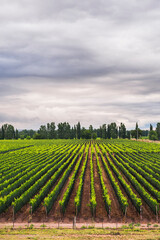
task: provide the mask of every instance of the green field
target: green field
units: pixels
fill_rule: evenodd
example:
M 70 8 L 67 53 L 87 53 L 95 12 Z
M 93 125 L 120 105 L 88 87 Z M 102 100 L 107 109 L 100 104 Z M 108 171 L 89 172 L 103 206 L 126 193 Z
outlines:
M 114 222 L 154 222 L 158 221 L 160 196 L 160 144 L 149 143 L 126 140 L 48 140 L 5 140 L 0 142 L 0 222 L 20 221 L 24 222 L 29 220 L 34 222 L 49 221 L 57 221 L 60 219 L 64 221 L 72 221 L 75 215 L 78 221 L 82 222 L 94 220 L 95 221 Z

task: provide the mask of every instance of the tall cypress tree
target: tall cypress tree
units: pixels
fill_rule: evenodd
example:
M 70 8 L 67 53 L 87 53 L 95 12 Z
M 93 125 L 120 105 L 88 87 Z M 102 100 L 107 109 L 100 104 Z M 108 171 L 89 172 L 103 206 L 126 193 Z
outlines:
M 158 140 L 160 140 L 160 121 L 158 124 L 157 122 L 156 133 L 157 131 Z
M 77 139 L 80 139 L 81 137 L 81 127 L 80 122 L 78 122 L 77 127 Z
M 136 133 L 136 138 L 138 141 L 138 123 L 136 121 L 136 129 L 135 127 Z
M 2 139 L 6 138 L 5 137 L 5 133 L 3 125 L 2 127 Z
M 150 125 L 150 131 L 154 130 L 153 129 L 153 127 L 151 123 Z

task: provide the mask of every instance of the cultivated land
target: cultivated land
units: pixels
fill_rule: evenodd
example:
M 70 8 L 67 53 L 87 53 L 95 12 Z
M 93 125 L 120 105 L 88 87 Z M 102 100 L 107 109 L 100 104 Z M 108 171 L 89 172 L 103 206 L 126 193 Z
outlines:
M 151 223 L 159 223 L 160 180 L 160 144 L 139 142 L 124 140 L 99 140 L 95 141 L 79 140 L 18 140 L 16 141 L 0 141 L 0 224 L 6 223 L 10 223 L 14 220 L 15 224 L 28 222 L 37 223 L 44 223 L 49 226 L 54 222 L 71 223 L 76 215 L 77 223 L 109 223 L 119 223 L 123 224 L 132 222 L 144 224 Z

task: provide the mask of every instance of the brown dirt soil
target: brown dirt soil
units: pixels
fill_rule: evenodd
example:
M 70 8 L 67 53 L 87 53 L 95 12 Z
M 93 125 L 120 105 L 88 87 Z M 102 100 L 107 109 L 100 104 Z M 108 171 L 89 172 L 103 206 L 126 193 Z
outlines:
M 49 222 L 56 220 L 61 219 L 63 220 L 63 216 L 62 216 L 60 207 L 59 202 L 61 200 L 62 200 L 64 194 L 67 188 L 69 183 L 74 171 L 75 165 L 71 172 L 62 189 L 57 199 L 53 205 L 53 206 L 47 217 L 46 221 L 50 221 Z M 79 157 L 76 162 L 77 163 L 79 159 Z M 68 219 L 69 222 L 71 220 L 69 219 Z M 66 220 L 67 222 L 67 219 L 65 219 Z
M 85 154 L 84 154 L 79 168 L 75 181 L 73 189 L 71 193 L 70 198 L 67 205 L 65 213 L 63 217 L 63 220 L 65 223 L 66 219 L 74 220 L 72 219 L 74 218 L 76 213 L 75 210 L 74 199 L 76 195 L 79 183 L 79 179 L 81 172 L 82 167 L 85 159 Z
M 9 221 L 12 221 L 13 219 L 13 209 L 11 205 L 6 211 L 0 214 L 0 221 L 1 223 Z
M 102 171 L 102 175 L 104 180 L 105 185 L 108 191 L 111 201 L 111 219 L 108 221 L 113 222 L 122 222 L 123 220 L 123 214 L 121 210 L 120 205 L 118 201 L 117 197 L 114 190 L 109 178 L 104 168 L 101 158 L 99 156 L 99 159 Z
M 110 166 L 106 158 L 105 159 L 110 169 L 111 170 L 114 177 L 116 181 L 117 182 L 118 182 L 120 188 L 123 194 L 127 199 L 128 200 L 128 204 L 127 211 L 125 219 L 126 222 L 133 222 L 136 220 L 134 219 L 139 219 L 140 221 L 140 216 L 132 202 L 130 198 L 127 194 L 124 188 L 121 184 L 119 180 L 114 172 Z M 124 175 L 122 173 L 122 175 L 124 179 Z M 111 158 L 110 159 L 112 162 Z
M 87 221 L 92 218 L 91 210 L 89 206 L 90 200 L 90 161 L 89 161 L 91 154 L 91 150 L 89 147 L 89 151 L 87 165 L 84 178 L 83 190 L 82 194 L 81 207 L 80 211 L 78 215 L 79 221 L 82 222 Z
M 100 221 L 104 220 L 107 221 L 108 219 L 108 214 L 106 210 L 105 205 L 103 198 L 103 194 L 102 190 L 99 176 L 97 162 L 95 154 L 93 157 L 93 161 L 94 177 L 94 181 L 96 197 L 97 204 L 96 209 L 96 214 L 95 219 L 96 221 Z
M 124 195 L 128 200 L 129 206 L 127 210 L 127 216 L 125 219 L 121 209 L 117 197 L 107 174 L 105 171 L 101 158 L 99 157 L 100 164 L 102 169 L 102 173 L 105 185 L 108 190 L 112 202 L 111 205 L 111 219 L 108 218 L 107 212 L 103 201 L 102 192 L 97 166 L 96 157 L 93 157 L 94 173 L 95 189 L 97 202 L 95 222 L 99 222 L 103 221 L 107 223 L 121 223 L 128 222 L 155 223 L 156 217 L 147 204 L 142 200 L 143 208 L 143 218 L 141 221 L 139 214 L 136 210 L 133 204 L 127 195 L 122 185 L 119 183 L 121 189 Z M 79 169 L 71 196 L 67 206 L 65 215 L 62 218 L 60 211 L 59 200 L 61 200 L 65 191 L 66 191 L 68 185 L 71 177 L 73 173 L 74 169 L 71 171 L 70 175 L 66 181 L 59 195 L 46 219 L 45 209 L 43 205 L 42 205 L 34 212 L 32 220 L 34 222 L 46 222 L 47 225 L 55 221 L 62 221 L 67 224 L 72 221 L 75 214 L 74 199 L 79 182 L 79 177 L 84 159 L 84 155 Z M 88 223 L 93 221 L 91 210 L 89 205 L 90 199 L 90 166 L 91 148 L 89 148 L 89 153 L 85 175 L 82 196 L 82 203 L 80 212 L 77 217 L 77 222 L 82 223 Z M 30 207 L 28 202 L 15 216 L 15 221 L 16 223 L 20 222 L 24 223 L 30 221 L 31 219 L 29 212 Z M 0 214 L 0 223 L 12 222 L 13 216 L 13 211 L 11 206 L 5 213 Z M 128 183 L 135 194 L 142 199 L 135 189 L 125 175 L 119 170 L 126 182 Z M 105 159 L 117 182 L 120 182 L 116 176 L 110 167 L 106 159 Z M 58 182 L 61 175 L 53 186 L 51 190 L 52 190 Z
M 132 190 L 137 196 L 138 197 L 141 199 L 143 208 L 143 212 L 142 219 L 141 221 L 144 222 L 148 221 L 149 222 L 155 222 L 156 218 L 156 217 L 150 208 L 142 198 L 131 183 L 128 179 L 123 173 L 120 169 L 119 171 L 127 183 L 128 184 L 129 184 Z M 133 216 L 131 215 L 134 221 L 135 222 L 139 220 L 140 221 L 140 217 L 136 209 L 135 210 L 136 211 L 138 215 L 136 218 L 135 213 L 133 210 L 133 214 L 134 214 Z M 129 212 L 128 214 L 129 207 L 127 211 L 127 215 L 129 218 Z M 113 162 L 112 159 L 111 161 Z M 134 218 L 133 217 L 134 216 Z
M 46 219 L 46 212 L 45 208 L 43 204 L 43 200 L 42 203 L 40 205 L 35 211 L 32 216 L 33 221 L 38 222 L 47 220 Z M 56 181 L 53 185 L 49 192 L 51 192 L 55 187 L 57 185 L 63 174 L 63 173 L 61 174 L 60 175 Z

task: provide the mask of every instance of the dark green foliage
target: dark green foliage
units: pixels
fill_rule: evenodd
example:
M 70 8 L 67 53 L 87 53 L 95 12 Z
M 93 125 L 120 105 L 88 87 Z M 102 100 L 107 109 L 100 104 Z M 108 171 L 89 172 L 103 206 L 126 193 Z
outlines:
M 4 139 L 5 135 L 4 133 L 4 129 L 2 125 L 2 128 L 0 130 L 0 139 Z
M 121 138 L 125 139 L 126 137 L 126 128 L 124 124 L 122 123 L 121 122 L 119 129 L 119 138 Z
M 50 122 L 52 123 L 47 123 L 47 138 L 50 139 L 56 139 L 57 136 L 56 131 L 56 127 L 54 122 Z
M 157 132 L 153 130 L 152 129 L 149 133 L 149 139 L 152 140 L 158 140 Z
M 78 122 L 77 127 L 77 139 L 80 139 L 81 137 L 81 127 L 80 122 Z
M 91 140 L 93 137 L 93 126 L 91 125 L 90 124 L 89 129 L 91 136 Z
M 131 132 L 132 137 L 138 139 L 141 135 L 142 137 L 142 132 L 138 127 L 138 123 L 136 123 L 136 127 L 134 131 L 133 129 Z
M 81 135 L 82 139 L 91 139 L 91 134 L 90 130 L 88 130 L 83 127 L 81 131 Z
M 29 130 L 25 129 L 20 131 L 19 132 L 19 137 L 21 138 L 22 135 L 24 139 L 25 138 L 28 136 L 31 136 L 29 137 L 33 138 L 33 135 L 37 132 L 31 129 Z
M 19 137 L 19 133 L 17 129 L 16 128 L 15 135 L 15 139 L 18 139 Z
M 2 127 L 2 131 L 1 129 L 2 135 L 2 139 L 14 139 L 15 137 L 15 131 L 13 126 L 9 124 L 4 124 Z
M 116 123 L 115 122 L 108 125 L 108 138 L 110 138 L 114 139 L 118 138 L 118 129 Z
M 158 138 L 159 141 L 160 139 L 160 122 L 158 122 L 157 125 L 156 130 Z
M 41 139 L 41 135 L 39 133 L 35 133 L 33 136 L 33 139 Z
M 41 125 L 39 131 L 38 129 L 38 133 L 40 134 L 40 139 L 47 139 L 47 129 L 45 125 Z
M 72 139 L 76 139 L 76 126 L 74 125 L 75 126 L 71 128 L 70 135 L 71 140 Z
M 107 138 L 107 133 L 106 124 L 103 124 L 101 128 L 102 130 L 102 138 L 105 139 Z
M 65 123 L 59 123 L 58 126 L 58 138 L 61 139 L 69 139 L 70 137 L 70 126 L 68 122 L 63 122 Z
M 127 129 L 126 134 L 126 138 L 130 139 L 131 135 L 131 131 L 128 131 Z
M 153 126 L 150 124 L 150 131 L 154 130 L 153 129 Z

